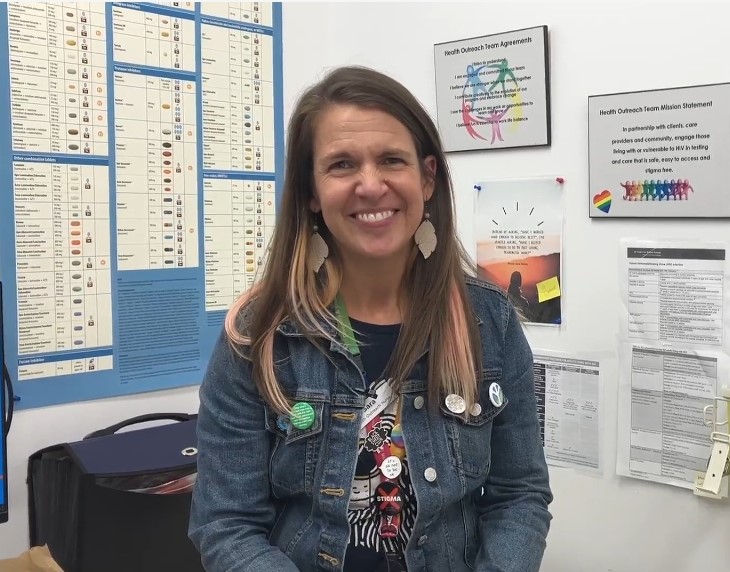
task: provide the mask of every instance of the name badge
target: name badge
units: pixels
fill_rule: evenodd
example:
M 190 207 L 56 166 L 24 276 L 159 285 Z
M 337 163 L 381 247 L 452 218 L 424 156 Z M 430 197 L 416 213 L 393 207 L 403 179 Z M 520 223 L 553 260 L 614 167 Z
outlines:
M 370 397 L 366 402 L 363 411 L 361 430 L 364 430 L 367 425 L 377 416 L 386 409 L 389 405 L 395 401 L 396 397 L 391 384 L 391 379 L 385 379 L 376 383 L 370 390 L 375 392 L 375 397 Z

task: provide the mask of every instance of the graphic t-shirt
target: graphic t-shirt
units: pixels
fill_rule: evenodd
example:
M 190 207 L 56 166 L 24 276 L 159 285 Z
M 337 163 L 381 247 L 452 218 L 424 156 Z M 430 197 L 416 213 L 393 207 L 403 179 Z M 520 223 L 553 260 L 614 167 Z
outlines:
M 351 491 L 348 517 L 351 527 L 351 534 L 344 565 L 344 572 L 398 572 L 406 569 L 395 555 L 402 555 L 414 525 L 416 510 L 416 501 L 409 473 L 406 456 L 402 460 L 402 470 L 395 483 L 400 487 L 403 503 L 398 534 L 395 538 L 382 538 L 380 534 L 382 514 L 378 506 L 376 490 L 381 483 L 381 476 L 374 452 L 368 451 L 365 446 L 366 429 L 361 429 L 359 444 L 360 450 Z M 371 387 L 383 379 L 383 374 L 397 341 L 400 325 L 373 325 L 350 319 L 358 342 L 367 380 Z M 392 429 L 395 423 L 397 412 L 397 399 L 379 415 L 381 423 L 370 430 L 377 430 L 386 441 L 386 447 L 390 442 Z

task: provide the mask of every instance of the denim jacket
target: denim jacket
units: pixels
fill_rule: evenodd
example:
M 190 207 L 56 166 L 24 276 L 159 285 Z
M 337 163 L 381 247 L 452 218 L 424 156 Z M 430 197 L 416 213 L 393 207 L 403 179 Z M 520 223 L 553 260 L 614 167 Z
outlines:
M 275 338 L 277 378 L 291 398 L 311 404 L 316 414 L 314 423 L 306 429 L 280 430 L 275 413 L 261 401 L 252 379 L 250 363 L 234 354 L 223 335 L 215 348 L 201 387 L 198 426 L 198 477 L 193 497 L 189 533 L 208 572 L 329 572 L 341 570 L 350 532 L 347 515 L 351 483 L 355 471 L 361 415 L 367 396 L 365 380 L 344 346 L 334 342 L 318 349 L 289 321 L 279 324 Z M 426 355 L 421 358 L 402 387 L 402 427 L 417 504 L 416 522 L 405 552 L 408 572 L 538 572 L 551 520 L 548 505 L 553 500 L 540 436 L 533 382 L 532 354 L 513 307 L 501 290 L 471 277 L 466 280 L 483 341 L 483 375 L 479 399 L 482 411 L 466 420 L 445 408 L 442 397 L 438 410 L 426 406 Z M 499 383 L 506 399 L 496 408 L 488 396 L 491 382 Z

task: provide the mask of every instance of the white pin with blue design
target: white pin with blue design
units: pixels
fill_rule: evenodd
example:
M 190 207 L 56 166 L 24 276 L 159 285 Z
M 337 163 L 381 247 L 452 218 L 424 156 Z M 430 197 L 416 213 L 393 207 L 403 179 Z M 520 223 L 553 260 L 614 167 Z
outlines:
M 504 402 L 504 395 L 501 388 L 499 384 L 493 381 L 489 388 L 489 397 L 492 404 L 496 407 L 500 407 Z

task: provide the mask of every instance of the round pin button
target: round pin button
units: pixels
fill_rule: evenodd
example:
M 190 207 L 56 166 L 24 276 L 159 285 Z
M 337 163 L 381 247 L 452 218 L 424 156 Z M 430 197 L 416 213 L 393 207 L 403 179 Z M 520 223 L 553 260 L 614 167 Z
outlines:
M 315 416 L 314 410 L 310 404 L 306 402 L 298 402 L 293 406 L 290 417 L 290 421 L 293 426 L 298 429 L 306 429 L 312 426 L 314 422 Z
M 475 403 L 472 407 L 470 413 L 471 411 L 471 415 L 475 417 L 480 415 L 482 411 L 482 407 L 479 403 Z
M 283 416 L 279 416 L 276 423 L 278 428 L 282 431 L 284 432 L 288 432 L 290 428 L 290 424 L 288 418 L 287 418 Z
M 393 455 L 386 458 L 383 462 L 380 467 L 381 472 L 386 479 L 392 480 L 396 479 L 401 473 L 402 469 L 402 465 L 400 459 L 396 456 Z
M 465 401 L 461 396 L 454 394 L 450 394 L 446 397 L 445 402 L 447 409 L 453 413 L 459 414 L 463 413 L 466 409 L 466 405 Z
M 405 457 L 405 449 L 396 446 L 391 443 L 391 452 L 392 454 L 400 459 L 404 459 Z
M 423 397 L 419 395 L 414 400 L 413 404 L 415 409 L 419 410 L 423 408 L 424 404 L 424 400 L 425 401 Z
M 399 486 L 393 483 L 387 481 L 380 484 L 375 491 L 375 499 L 378 508 L 383 514 L 392 516 L 401 512 L 404 502 L 403 494 Z
M 433 482 L 436 480 L 437 476 L 436 470 L 430 467 L 424 471 L 424 478 L 429 482 Z
M 397 424 L 392 427 L 390 438 L 391 438 L 391 443 L 397 447 L 402 448 L 400 449 L 405 449 L 405 444 L 401 426 L 400 424 Z
M 489 390 L 489 397 L 491 402 L 495 407 L 499 407 L 503 404 L 504 400 L 504 396 L 501 388 L 498 383 L 495 382 L 490 385 Z

